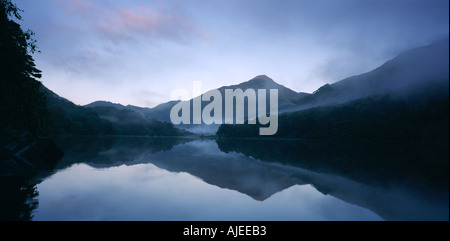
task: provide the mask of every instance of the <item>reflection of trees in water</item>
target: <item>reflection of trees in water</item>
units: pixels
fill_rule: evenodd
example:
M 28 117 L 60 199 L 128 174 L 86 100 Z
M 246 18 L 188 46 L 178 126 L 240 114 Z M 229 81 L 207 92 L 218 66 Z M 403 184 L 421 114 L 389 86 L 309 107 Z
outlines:
M 309 142 L 297 140 L 264 140 L 216 139 L 221 152 L 237 152 L 265 162 L 279 163 L 319 172 L 317 175 L 298 173 L 285 179 L 283 174 L 273 170 L 274 165 L 254 165 L 259 162 L 249 162 L 240 155 L 223 155 L 216 149 L 210 150 L 210 145 L 184 145 L 174 151 L 169 151 L 176 145 L 200 139 L 178 138 L 96 137 L 62 138 L 56 143 L 65 153 L 63 160 L 57 165 L 55 169 L 64 169 L 75 163 L 85 162 L 93 166 L 105 167 L 125 164 L 132 165 L 140 162 L 133 162 L 146 153 L 153 153 L 142 160 L 171 171 L 190 173 L 211 184 L 235 190 L 257 198 L 263 199 L 296 183 L 311 183 L 321 191 L 364 207 L 368 207 L 389 220 L 404 216 L 395 210 L 391 216 L 385 215 L 399 206 L 392 205 L 387 208 L 369 202 L 385 196 L 385 194 L 366 192 L 359 196 L 360 189 L 334 183 L 325 178 L 319 173 L 328 173 L 346 177 L 371 185 L 375 183 L 384 185 L 393 182 L 402 183 L 406 180 L 419 189 L 425 190 L 429 187 L 444 188 L 448 199 L 448 143 L 356 142 Z M 0 177 L 0 220 L 32 220 L 33 211 L 38 205 L 36 186 L 29 183 L 36 183 L 37 177 Z M 248 185 L 249 177 L 257 177 L 255 185 Z M 212 151 L 206 159 L 201 154 L 204 150 Z M 45 173 L 41 173 L 39 180 L 43 180 Z
M 32 219 L 33 214 L 33 210 L 37 208 L 38 204 L 37 195 L 38 197 L 38 192 L 35 184 L 30 184 L 30 178 L 25 176 L 12 176 L 8 177 L 0 177 L 0 192 L 1 196 L 0 201 L 0 220 L 5 221 L 28 221 Z
M 406 182 L 426 188 L 430 187 L 444 190 L 448 190 L 449 179 L 448 174 L 449 162 L 448 142 L 378 142 L 370 141 L 366 142 L 348 141 L 321 141 L 283 140 L 228 139 L 222 138 L 216 140 L 221 151 L 226 152 L 233 151 L 268 162 L 275 162 L 299 167 L 318 172 L 331 173 L 347 176 L 355 180 L 370 183 L 388 184 L 392 182 Z
M 146 149 L 154 153 L 161 151 L 166 151 L 172 149 L 176 145 L 192 140 L 191 138 L 153 137 L 142 137 L 124 136 L 120 137 L 112 136 L 96 137 L 98 136 L 86 137 L 80 137 L 69 136 L 65 137 L 58 137 L 57 140 L 58 144 L 64 151 L 71 150 L 96 156 L 100 152 L 106 151 L 112 148 L 118 147 L 122 147 L 127 150 L 136 148 L 137 149 Z
M 162 137 L 140 137 L 126 136 L 116 137 L 118 136 L 90 137 L 77 137 L 69 136 L 67 137 L 60 137 L 56 140 L 59 146 L 65 153 L 64 159 L 58 164 L 57 169 L 63 169 L 75 163 L 93 163 L 103 165 L 113 165 L 119 162 L 124 163 L 133 161 L 144 152 L 156 153 L 171 150 L 174 146 L 194 140 L 192 138 Z
M 281 140 L 231 139 L 222 138 L 216 140 L 221 151 L 240 153 L 265 162 L 281 163 L 286 165 L 299 167 L 303 170 L 311 170 L 314 175 L 295 174 L 294 176 L 312 185 L 322 193 L 331 195 L 345 201 L 371 210 L 378 214 L 386 220 L 448 220 L 449 179 L 448 174 L 449 162 L 448 142 L 366 142 L 359 142 L 349 141 L 345 142 L 290 140 Z
M 170 150 L 176 145 L 193 140 L 186 138 L 170 138 L 110 137 L 61 137 L 56 140 L 57 144 L 65 153 L 63 160 L 55 166 L 50 166 L 43 172 L 38 172 L 28 175 L 22 175 L 4 176 L 0 177 L 0 221 L 22 221 L 31 220 L 33 216 L 33 210 L 37 208 L 38 204 L 38 193 L 35 183 L 38 175 L 40 180 L 45 179 L 45 176 L 51 173 L 51 169 L 63 169 L 75 163 L 86 162 L 92 161 L 98 164 L 112 164 L 120 160 L 124 162 L 133 161 L 144 150 L 154 153 Z

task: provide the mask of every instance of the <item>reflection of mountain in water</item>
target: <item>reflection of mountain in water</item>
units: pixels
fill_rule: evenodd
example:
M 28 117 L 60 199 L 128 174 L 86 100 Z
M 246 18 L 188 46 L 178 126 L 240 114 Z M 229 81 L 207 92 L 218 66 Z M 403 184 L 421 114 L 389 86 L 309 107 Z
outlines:
M 282 166 L 265 163 L 234 153 L 227 154 L 220 151 L 214 141 L 188 138 L 165 138 L 129 137 L 117 138 L 111 137 L 95 138 L 77 138 L 71 137 L 58 140 L 65 153 L 64 158 L 56 168 L 63 169 L 75 163 L 85 163 L 93 167 L 102 168 L 113 166 L 151 163 L 161 168 L 174 172 L 186 172 L 200 178 L 210 184 L 229 189 L 235 190 L 248 195 L 257 200 L 263 200 L 278 192 L 296 184 L 307 184 L 289 176 L 292 174 Z
M 384 185 L 394 182 L 406 182 L 411 185 L 426 185 L 425 188 L 431 188 L 441 190 L 448 190 L 449 179 L 448 174 L 449 164 L 448 141 L 439 142 L 415 141 L 407 142 L 385 141 L 328 141 L 280 140 L 218 139 L 217 143 L 222 152 L 237 152 L 267 162 L 274 162 L 299 167 L 317 172 L 337 174 L 365 183 L 376 183 Z
M 448 142 L 325 142 L 316 142 L 296 140 L 270 140 L 218 139 L 217 143 L 222 152 L 241 153 L 265 162 L 274 163 L 281 163 L 286 165 L 300 167 L 292 176 L 311 184 L 322 193 L 331 195 L 350 203 L 365 207 L 377 213 L 387 220 L 416 220 L 439 219 L 448 220 L 448 180 L 448 154 Z
M 87 163 L 94 167 L 108 167 L 120 165 L 135 161 L 137 158 L 145 153 L 155 153 L 163 151 L 167 151 L 180 144 L 194 140 L 188 137 L 185 138 L 181 137 L 177 138 L 167 137 L 137 137 L 129 136 L 117 137 L 113 136 L 97 137 L 94 136 L 90 137 L 77 137 L 69 136 L 67 137 L 59 137 L 57 140 L 59 145 L 65 154 L 64 158 L 59 163 L 55 169 L 64 169 L 76 163 Z
M 384 164 L 400 162 L 407 160 L 412 163 L 419 157 L 426 159 L 431 166 L 435 165 L 443 155 L 448 159 L 448 153 L 437 152 L 438 148 L 431 147 L 410 149 L 393 144 L 382 147 L 352 143 L 309 144 L 296 141 L 278 141 L 234 140 L 230 142 L 222 140 L 213 141 L 208 139 L 175 138 L 102 137 L 64 137 L 56 140 L 65 153 L 62 161 L 56 166 L 56 170 L 65 169 L 76 163 L 84 163 L 97 168 L 106 168 L 114 166 L 150 163 L 160 168 L 175 172 L 186 172 L 201 179 L 207 183 L 223 188 L 234 190 L 261 201 L 269 198 L 274 194 L 292 186 L 310 184 L 324 194 L 333 196 L 350 203 L 370 209 L 388 220 L 407 220 L 448 219 L 448 191 L 434 192 L 448 186 L 441 184 L 440 172 L 436 172 L 436 177 L 413 181 L 407 176 L 426 173 L 432 169 L 424 169 L 420 172 L 410 172 L 415 166 L 405 166 L 406 170 L 390 169 Z M 10 203 L 18 203 L 22 206 L 16 208 L 10 219 L 29 219 L 32 215 L 32 211 L 36 206 L 36 193 L 34 183 L 39 183 L 45 176 L 31 178 L 16 183 L 15 195 Z M 375 168 L 369 163 L 377 162 L 381 168 Z M 396 156 L 394 151 L 388 152 L 389 148 L 400 151 Z M 443 171 L 448 171 L 448 164 L 442 166 Z M 428 186 L 417 186 L 418 183 L 427 183 Z M 405 180 L 410 181 L 405 189 Z
M 171 152 L 144 156 L 139 161 L 148 161 L 160 168 L 175 172 L 186 172 L 198 177 L 210 184 L 218 186 L 222 188 L 232 189 L 245 194 L 257 200 L 265 200 L 275 193 L 297 184 L 303 185 L 308 184 L 297 178 L 292 177 L 292 171 L 288 168 L 282 166 L 263 163 L 255 159 L 246 157 L 240 154 L 234 153 L 227 154 L 220 151 L 215 142 L 208 140 L 202 140 L 189 143 L 175 147 Z
M 116 137 L 88 137 L 90 136 L 76 137 L 57 137 L 58 146 L 62 148 L 64 152 L 64 158 L 55 165 L 42 167 L 34 171 L 21 175 L 4 175 L 0 176 L 0 220 L 31 220 L 33 216 L 32 212 L 37 207 L 38 202 L 37 198 L 39 194 L 35 186 L 59 170 L 64 169 L 76 163 L 90 162 L 94 167 L 107 167 L 124 164 L 122 162 L 132 161 L 141 153 L 145 151 L 151 153 L 169 150 L 175 145 L 191 140 L 183 138 L 172 138 L 168 137 L 164 138 Z
M 331 195 L 347 202 L 368 208 L 388 220 L 435 219 L 448 219 L 448 188 L 448 178 L 444 173 L 448 168 L 448 162 L 440 162 L 448 159 L 448 153 L 437 145 L 416 144 L 411 146 L 404 143 L 385 143 L 378 145 L 371 143 L 319 143 L 309 144 L 296 141 L 276 141 L 234 140 L 230 142 L 218 140 L 218 147 L 214 141 L 206 139 L 148 138 L 94 138 L 87 140 L 83 139 L 62 139 L 60 143 L 66 154 L 58 168 L 65 168 L 74 163 L 84 162 L 94 167 L 103 168 L 111 166 L 151 163 L 160 168 L 175 172 L 185 172 L 200 178 L 209 184 L 243 193 L 257 200 L 265 200 L 274 194 L 294 185 L 311 184 L 322 193 Z M 428 166 L 418 164 L 425 159 Z M 433 175 L 426 175 L 433 170 Z M 406 161 L 411 165 L 404 165 Z M 434 202 L 433 206 L 428 204 Z

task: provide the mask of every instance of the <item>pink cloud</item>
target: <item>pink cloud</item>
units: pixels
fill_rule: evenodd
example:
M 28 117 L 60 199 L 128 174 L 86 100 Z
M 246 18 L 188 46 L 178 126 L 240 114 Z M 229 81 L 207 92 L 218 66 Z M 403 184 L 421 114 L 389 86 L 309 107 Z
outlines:
M 144 6 L 136 7 L 126 7 L 117 5 L 113 5 L 109 2 L 88 0 L 53 0 L 60 5 L 67 16 L 81 24 L 74 25 L 73 28 L 85 30 L 86 28 L 103 37 L 107 37 L 116 44 L 123 41 L 144 40 L 155 40 L 160 39 L 181 42 L 185 42 L 192 38 L 199 38 L 206 39 L 211 37 L 204 33 L 189 17 L 174 13 L 158 11 Z
M 201 33 L 201 31 L 187 18 L 170 14 L 157 12 L 151 9 L 144 7 L 140 7 L 135 10 L 124 9 L 105 11 L 100 15 L 100 19 L 96 22 L 96 26 L 99 31 L 115 40 L 132 39 L 139 37 L 153 37 L 179 40 L 183 40 L 188 37 Z
M 58 3 L 64 6 L 64 11 L 70 14 L 85 14 L 95 9 L 95 5 L 89 0 L 68 0 L 70 1 L 64 0 L 57 0 Z

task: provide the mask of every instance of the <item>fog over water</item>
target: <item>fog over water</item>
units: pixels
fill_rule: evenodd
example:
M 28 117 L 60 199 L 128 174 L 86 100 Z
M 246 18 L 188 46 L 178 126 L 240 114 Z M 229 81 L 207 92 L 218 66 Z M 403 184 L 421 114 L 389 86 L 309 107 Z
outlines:
M 187 139 L 180 140 L 173 138 L 167 140 L 167 145 L 161 146 L 161 139 L 155 141 L 150 138 L 115 138 L 108 140 L 95 138 L 89 141 L 69 138 L 60 142 L 66 142 L 66 154 L 54 174 L 42 179 L 36 186 L 39 193 L 37 198 L 39 205 L 34 211 L 33 220 L 423 220 L 448 219 L 448 198 L 443 198 L 436 194 L 426 196 L 421 194 L 421 188 L 415 190 L 401 183 L 392 182 L 388 185 L 362 183 L 331 172 L 322 173 L 283 164 L 265 161 L 233 151 L 221 151 L 215 140 Z

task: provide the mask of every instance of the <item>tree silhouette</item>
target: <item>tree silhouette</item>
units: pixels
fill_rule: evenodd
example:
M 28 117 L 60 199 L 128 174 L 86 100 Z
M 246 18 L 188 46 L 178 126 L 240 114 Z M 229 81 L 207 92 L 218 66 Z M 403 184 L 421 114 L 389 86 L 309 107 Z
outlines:
M 36 50 L 36 42 L 33 38 L 33 31 L 23 31 L 20 26 L 14 19 L 21 20 L 20 12 L 23 12 L 16 5 L 9 0 L 0 0 L 0 135 L 4 138 L 11 135 L 11 130 L 25 130 L 37 135 L 44 131 L 44 118 L 46 110 L 44 97 L 41 91 L 41 84 L 37 79 L 41 77 L 41 71 L 36 68 L 32 55 Z

